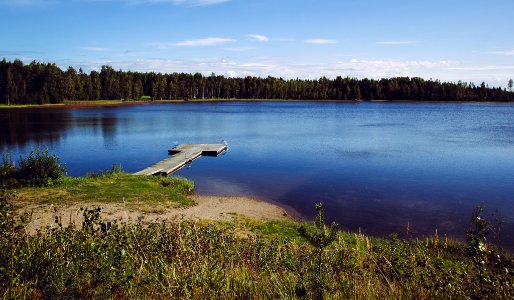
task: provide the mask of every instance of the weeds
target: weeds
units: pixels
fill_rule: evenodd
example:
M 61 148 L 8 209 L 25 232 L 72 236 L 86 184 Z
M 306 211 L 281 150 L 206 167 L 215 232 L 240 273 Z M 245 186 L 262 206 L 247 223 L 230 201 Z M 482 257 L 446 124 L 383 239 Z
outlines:
M 13 175 L 16 170 L 15 164 L 12 158 L 12 154 L 11 152 L 7 152 L 5 153 L 4 153 L 2 158 L 2 162 L 0 165 L 0 178 L 7 178 Z
M 476 281 L 471 284 L 471 291 L 476 298 L 487 298 L 490 294 L 499 289 L 503 292 L 504 288 L 506 282 L 512 281 L 514 261 L 501 248 L 497 248 L 493 245 L 487 242 L 487 237 L 492 229 L 498 243 L 499 241 L 498 237 L 501 226 L 501 217 L 496 213 L 492 215 L 495 219 L 494 228 L 484 217 L 484 212 L 485 206 L 482 204 L 474 208 L 471 220 L 471 226 L 467 233 L 467 242 L 466 249 L 474 267 L 474 271 L 478 274 Z
M 0 165 L 0 185 L 7 186 L 11 186 L 12 184 L 13 186 L 16 181 L 16 167 L 14 162 L 12 158 L 12 154 L 11 152 L 7 152 L 5 153 L 4 153 L 2 158 L 2 162 Z
M 308 231 L 306 226 L 302 225 L 299 229 L 300 234 L 313 246 L 316 248 L 317 265 L 317 269 L 313 278 L 314 294 L 314 299 L 324 299 L 324 292 L 326 285 L 324 280 L 322 266 L 323 268 L 323 255 L 325 248 L 329 246 L 335 239 L 337 235 L 337 230 L 338 224 L 334 223 L 328 229 L 325 225 L 324 216 L 324 209 L 322 202 L 315 205 L 317 212 L 315 227 Z M 300 290 L 299 295 L 304 293 Z
M 61 166 L 58 157 L 49 155 L 48 149 L 42 150 L 38 149 L 31 151 L 27 157 L 20 157 L 18 169 L 15 165 L 12 159 L 12 155 L 9 153 L 4 154 L 3 161 L 0 167 L 0 183 L 5 186 L 22 186 L 26 185 L 33 186 L 46 186 L 54 184 L 64 177 L 65 171 L 65 167 Z
M 244 238 L 237 234 L 238 225 L 188 222 L 176 223 L 144 224 L 139 221 L 129 224 L 114 222 L 108 231 L 97 230 L 102 222 L 101 210 L 95 209 L 83 209 L 84 227 L 75 229 L 60 226 L 28 237 L 22 229 L 12 232 L 12 207 L 4 196 L 0 208 L 3 227 L 0 238 L 9 251 L 0 251 L 0 298 L 156 298 L 179 299 L 312 299 L 318 296 L 316 289 L 307 281 L 312 279 L 310 273 L 319 271 L 318 248 L 323 243 L 323 259 L 324 297 L 334 299 L 358 298 L 363 299 L 385 299 L 474 298 L 511 299 L 514 295 L 514 268 L 511 256 L 491 250 L 486 266 L 490 282 L 483 294 L 475 294 L 475 286 L 481 283 L 480 275 L 463 244 L 451 243 L 445 248 L 443 243 L 419 243 L 393 238 L 388 240 L 369 238 L 361 234 L 327 231 L 324 235 L 313 253 L 311 241 L 279 237 L 282 226 L 285 235 L 291 235 L 290 225 L 273 225 L 273 234 L 269 236 L 260 231 Z M 311 238 L 316 231 L 322 229 L 319 215 L 317 225 L 303 225 Z M 252 224 L 256 228 L 268 228 L 264 225 Z

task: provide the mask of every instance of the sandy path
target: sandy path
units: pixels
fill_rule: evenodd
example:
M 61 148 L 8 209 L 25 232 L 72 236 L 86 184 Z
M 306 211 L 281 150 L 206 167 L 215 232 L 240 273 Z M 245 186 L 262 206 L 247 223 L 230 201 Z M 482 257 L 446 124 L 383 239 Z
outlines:
M 86 207 L 90 208 L 101 207 L 101 220 L 108 221 L 134 222 L 141 218 L 146 222 L 160 222 L 164 220 L 170 221 L 191 220 L 231 220 L 235 214 L 247 216 L 255 219 L 264 220 L 284 219 L 289 217 L 284 209 L 273 204 L 255 199 L 246 197 L 213 196 L 201 195 L 194 195 L 190 197 L 199 204 L 195 206 L 184 208 L 170 208 L 153 212 L 144 211 L 135 209 L 133 207 L 129 208 L 122 204 L 105 204 L 91 202 L 86 205 L 82 204 L 75 204 L 66 206 L 40 205 L 27 205 L 19 210 L 20 213 L 27 212 L 32 213 L 31 221 L 26 228 L 29 233 L 34 233 L 38 229 L 56 227 L 55 217 L 59 216 L 63 226 L 68 226 L 71 222 L 75 227 L 80 227 L 83 219 L 81 207 Z

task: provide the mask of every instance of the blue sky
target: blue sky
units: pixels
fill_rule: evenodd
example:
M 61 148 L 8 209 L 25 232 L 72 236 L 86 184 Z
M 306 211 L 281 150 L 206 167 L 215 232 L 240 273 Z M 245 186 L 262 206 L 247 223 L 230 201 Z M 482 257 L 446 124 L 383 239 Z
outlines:
M 273 0 L 14 0 L 0 0 L 0 58 L 11 60 L 54 62 L 65 69 L 69 65 L 89 71 L 107 63 L 117 69 L 140 71 L 216 73 L 231 76 L 273 76 L 287 78 L 311 78 L 343 76 L 377 78 L 399 76 L 418 76 L 448 81 L 485 82 L 491 85 L 505 87 L 509 78 L 514 78 L 514 0 L 433 0 L 429 1 L 383 0 Z

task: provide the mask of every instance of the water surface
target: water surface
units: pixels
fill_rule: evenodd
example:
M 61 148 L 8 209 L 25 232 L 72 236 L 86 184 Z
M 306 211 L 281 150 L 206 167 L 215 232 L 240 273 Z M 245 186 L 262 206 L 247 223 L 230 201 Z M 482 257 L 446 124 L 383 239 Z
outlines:
M 177 174 L 195 180 L 198 193 L 228 195 L 247 195 L 271 200 L 292 207 L 309 219 L 313 216 L 315 202 L 325 202 L 327 209 L 327 217 L 340 223 L 343 228 L 381 235 L 396 232 L 403 234 L 409 221 L 412 233 L 421 235 L 432 234 L 437 228 L 440 233 L 463 239 L 474 206 L 484 201 L 489 214 L 498 209 L 505 220 L 501 237 L 504 246 L 514 248 L 514 105 L 504 104 L 437 103 L 342 103 L 227 102 L 219 103 L 152 104 L 114 107 L 71 109 L 19 109 L 0 110 L 0 143 L 2 151 L 11 150 L 15 156 L 24 155 L 39 145 L 47 147 L 67 164 L 69 175 L 83 175 L 88 172 L 108 169 L 114 163 L 121 163 L 125 171 L 134 172 L 165 158 L 168 148 L 179 143 L 218 143 L 225 139 L 230 145 L 230 151 L 218 158 L 203 157 Z

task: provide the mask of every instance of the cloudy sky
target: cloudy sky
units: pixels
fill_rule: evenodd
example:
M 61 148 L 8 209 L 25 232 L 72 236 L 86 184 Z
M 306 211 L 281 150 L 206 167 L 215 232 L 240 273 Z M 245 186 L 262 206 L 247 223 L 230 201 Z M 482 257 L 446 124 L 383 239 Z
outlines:
M 31 61 L 54 62 L 64 68 L 71 66 L 89 71 L 108 64 L 117 69 L 140 71 L 216 73 L 231 76 L 273 76 L 287 78 L 311 78 L 343 76 L 377 78 L 399 76 L 417 76 L 448 81 L 485 82 L 490 85 L 505 87 L 509 78 L 514 78 L 514 0 L 508 0 L 232 0 L 0 0 L 0 59 Z

